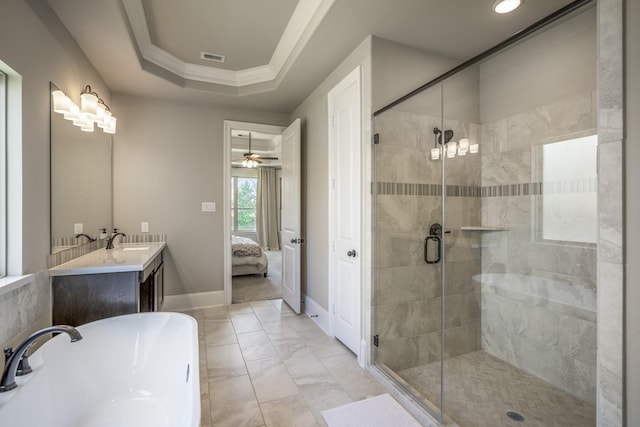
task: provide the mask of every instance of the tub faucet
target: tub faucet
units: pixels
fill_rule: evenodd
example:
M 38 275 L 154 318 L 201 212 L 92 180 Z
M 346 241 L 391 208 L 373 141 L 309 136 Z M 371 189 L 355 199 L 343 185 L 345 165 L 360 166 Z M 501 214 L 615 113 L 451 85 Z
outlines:
M 123 236 L 121 237 L 126 237 L 126 234 L 121 232 L 116 232 L 116 230 L 114 230 L 114 233 L 108 238 L 106 248 L 104 249 L 114 249 L 114 247 L 113 243 L 115 238 L 119 235 Z
M 45 328 L 35 332 L 31 335 L 17 347 L 15 351 L 5 352 L 9 356 L 4 369 L 0 383 L 0 393 L 12 390 L 17 387 L 15 380 L 16 372 L 25 352 L 30 348 L 34 341 L 43 335 L 50 333 L 63 332 L 68 334 L 71 338 L 71 342 L 75 342 L 81 340 L 82 336 L 74 327 L 65 325 L 58 325 Z

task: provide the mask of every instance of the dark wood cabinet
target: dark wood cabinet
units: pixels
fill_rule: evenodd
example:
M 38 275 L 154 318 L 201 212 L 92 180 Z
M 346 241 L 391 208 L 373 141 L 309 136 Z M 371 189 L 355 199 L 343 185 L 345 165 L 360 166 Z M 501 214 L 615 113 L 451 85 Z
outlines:
M 143 271 L 136 271 L 90 274 L 78 274 L 52 277 L 52 306 L 53 324 L 64 324 L 75 326 L 101 319 L 118 315 L 159 310 L 163 296 L 164 285 L 163 280 L 163 254 L 161 250 Z

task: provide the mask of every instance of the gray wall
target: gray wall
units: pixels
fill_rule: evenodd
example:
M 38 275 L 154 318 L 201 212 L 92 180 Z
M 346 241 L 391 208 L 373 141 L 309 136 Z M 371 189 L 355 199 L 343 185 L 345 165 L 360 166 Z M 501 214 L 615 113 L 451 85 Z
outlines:
M 363 79 L 363 96 L 371 98 L 371 111 L 375 110 L 394 100 L 455 65 L 456 61 L 376 37 L 371 37 L 364 40 L 312 93 L 290 116 L 291 120 L 298 118 L 302 118 L 303 208 L 303 224 L 306 243 L 303 248 L 303 292 L 326 310 L 328 306 L 328 267 L 329 263 L 328 218 L 328 140 L 327 93 L 359 64 L 365 66 L 371 62 L 371 80 L 369 84 Z M 365 106 L 364 114 L 370 114 L 369 109 Z
M 46 262 L 50 247 L 49 234 L 50 215 L 49 192 L 49 107 L 50 103 L 49 84 L 51 80 L 77 102 L 83 86 L 89 83 L 109 103 L 110 91 L 75 43 L 63 29 L 46 26 L 24 0 L 3 0 L 0 15 L 0 60 L 22 76 L 22 110 L 23 120 L 21 144 L 22 160 L 17 162 L 22 169 L 22 199 L 16 213 L 21 219 L 21 225 L 8 230 L 9 237 L 22 242 L 21 254 L 22 264 L 9 271 L 11 275 L 34 274 L 16 291 L 1 290 L 0 345 L 15 343 L 19 338 L 51 322 L 47 267 Z M 46 2 L 33 2 L 45 18 L 49 7 Z M 12 168 L 17 166 L 12 158 Z M 11 206 L 10 214 L 16 207 Z
M 377 37 L 373 37 L 372 55 L 373 73 L 373 83 L 372 94 L 373 112 L 383 107 L 387 104 L 408 93 L 432 79 L 454 67 L 462 61 L 429 53 L 415 48 Z M 409 111 L 410 102 L 399 107 L 402 111 Z M 425 114 L 423 104 L 419 113 Z
M 303 234 L 306 243 L 303 245 L 302 292 L 324 308 L 328 309 L 329 232 L 328 201 L 329 190 L 328 135 L 328 116 L 327 95 L 329 91 L 357 66 L 366 64 L 371 59 L 371 39 L 367 38 L 316 88 L 290 116 L 291 121 L 300 118 L 302 123 L 302 152 L 301 157 L 303 181 L 302 186 L 302 220 Z M 371 90 L 366 85 L 363 89 L 363 94 Z
M 640 53 L 637 42 L 640 38 L 640 1 L 626 0 L 626 62 L 625 115 L 626 137 L 625 167 L 626 173 L 626 259 L 625 263 L 626 273 L 626 391 L 627 426 L 640 426 L 640 363 L 640 311 L 638 304 L 640 297 L 640 234 L 640 189 L 638 185 L 640 181 L 640 125 L 638 119 L 640 115 Z
M 228 247 L 223 240 L 223 120 L 232 120 L 281 125 L 288 125 L 288 115 L 200 105 L 114 94 L 113 109 L 119 114 L 118 131 L 113 140 L 114 172 L 113 176 L 114 210 L 113 225 L 126 233 L 138 234 L 143 220 L 149 222 L 150 232 L 167 234 L 167 255 L 165 273 L 165 293 L 175 295 L 223 290 L 223 253 Z M 201 213 L 201 203 L 205 201 L 217 202 L 217 211 L 212 213 Z
M 550 104 L 555 101 L 590 92 L 594 89 L 593 84 L 596 79 L 596 27 L 592 24 L 596 18 L 596 8 L 593 7 L 583 13 L 546 31 L 532 39 L 521 42 L 517 48 L 507 50 L 481 65 L 481 97 L 483 101 L 480 108 L 481 122 L 486 123 L 515 113 L 529 111 L 538 106 Z M 553 76 L 555 81 L 564 82 L 564 85 L 548 85 L 549 76 Z M 522 91 L 512 89 L 524 87 L 535 88 L 522 97 Z

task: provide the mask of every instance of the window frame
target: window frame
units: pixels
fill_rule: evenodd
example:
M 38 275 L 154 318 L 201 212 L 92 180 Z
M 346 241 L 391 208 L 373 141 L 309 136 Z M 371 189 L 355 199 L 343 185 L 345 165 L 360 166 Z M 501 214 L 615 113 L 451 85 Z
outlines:
M 547 192 L 545 186 L 550 184 L 545 182 L 544 173 L 544 148 L 546 145 L 567 142 L 573 142 L 574 140 L 583 139 L 594 138 L 596 146 L 596 166 L 595 177 L 588 180 L 595 180 L 595 191 L 597 195 L 597 152 L 599 144 L 597 133 L 592 130 L 589 130 L 570 135 L 563 135 L 551 141 L 532 147 L 532 164 L 533 182 L 537 182 L 540 186 L 540 194 L 532 198 L 532 208 L 533 217 L 532 219 L 534 226 L 532 230 L 532 239 L 539 244 L 558 245 L 586 248 L 597 248 L 597 242 L 574 240 L 552 239 L 545 235 L 544 227 L 545 207 L 545 193 Z M 597 226 L 597 213 L 596 215 L 596 228 Z

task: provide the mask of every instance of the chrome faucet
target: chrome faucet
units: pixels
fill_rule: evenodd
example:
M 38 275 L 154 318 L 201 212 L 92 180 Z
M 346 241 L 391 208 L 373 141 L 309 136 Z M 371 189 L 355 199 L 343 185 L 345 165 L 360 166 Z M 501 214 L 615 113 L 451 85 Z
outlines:
M 14 389 L 18 386 L 15 381 L 16 373 L 25 353 L 29 349 L 36 339 L 46 334 L 50 333 L 63 332 L 68 334 L 71 338 L 71 342 L 75 342 L 81 340 L 82 336 L 74 327 L 65 325 L 58 325 L 45 328 L 35 332 L 31 335 L 17 347 L 15 351 L 5 350 L 5 354 L 9 355 L 0 382 L 0 393 Z M 26 363 L 26 355 L 24 358 Z M 24 364 L 28 366 L 29 363 Z
M 117 232 L 117 229 L 114 229 L 114 233 L 109 237 L 107 241 L 106 248 L 104 248 L 108 250 L 110 249 L 114 249 L 114 247 L 113 243 L 115 238 L 119 235 L 123 236 L 121 237 L 126 237 L 126 234 L 121 232 Z
M 88 242 L 92 242 L 96 241 L 96 238 L 92 238 L 92 237 L 86 234 L 82 233 L 78 234 L 74 237 L 77 239 L 83 236 L 87 238 L 88 240 Z

